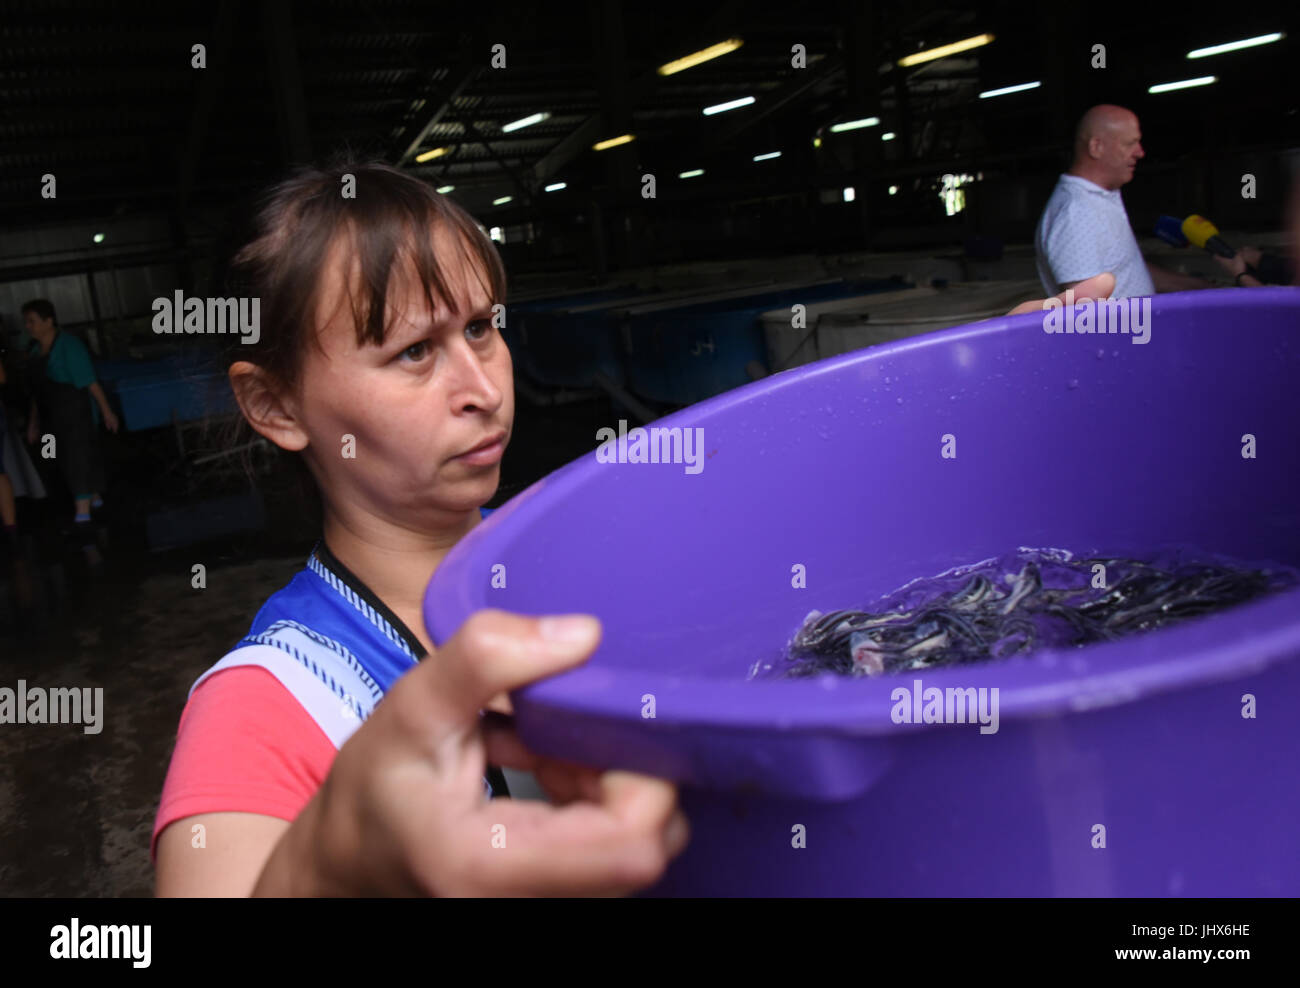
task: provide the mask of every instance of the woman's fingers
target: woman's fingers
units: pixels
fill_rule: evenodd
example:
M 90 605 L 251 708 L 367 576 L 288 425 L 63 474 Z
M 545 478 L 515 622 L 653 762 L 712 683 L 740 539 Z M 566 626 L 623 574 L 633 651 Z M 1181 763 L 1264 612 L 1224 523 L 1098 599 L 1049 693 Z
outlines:
M 474 873 L 473 894 L 576 895 L 625 894 L 657 881 L 670 860 L 685 847 L 689 832 L 684 817 L 676 807 L 676 788 L 661 780 L 624 772 L 606 772 L 600 778 L 598 801 L 581 801 L 559 808 L 533 801 L 497 800 L 482 807 L 482 832 L 463 849 L 466 871 Z
M 534 772 L 535 777 L 552 801 L 560 806 L 579 800 L 597 802 L 602 798 L 600 770 L 554 759 L 545 759 L 540 762 Z
M 512 718 L 491 711 L 484 713 L 480 721 L 488 763 L 521 771 L 534 772 L 542 758 L 529 750 L 518 736 Z
M 529 750 L 518 736 L 509 719 L 488 712 L 481 721 L 487 759 L 491 764 L 532 773 L 549 798 L 557 805 L 564 805 L 579 799 L 597 800 L 601 797 L 599 782 L 601 771 L 587 766 L 535 754 Z

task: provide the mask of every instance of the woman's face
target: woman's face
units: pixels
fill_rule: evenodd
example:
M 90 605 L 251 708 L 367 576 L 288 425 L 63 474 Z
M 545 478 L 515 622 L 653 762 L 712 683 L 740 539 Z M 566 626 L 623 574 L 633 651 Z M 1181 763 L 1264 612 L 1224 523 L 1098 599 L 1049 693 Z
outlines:
M 458 250 L 452 234 L 439 229 L 434 241 L 453 299 L 436 299 L 437 310 L 430 312 L 409 261 L 390 283 L 385 343 L 358 347 L 351 306 L 345 293 L 345 271 L 353 277 L 359 269 L 344 240 L 334 246 L 322 281 L 317 320 L 320 347 L 307 347 L 296 396 L 298 419 L 310 438 L 305 453 L 327 500 L 337 509 L 357 509 L 422 533 L 452 523 L 488 501 L 499 485 L 501 456 L 510 437 L 514 410 L 512 365 L 507 346 L 492 323 L 491 301 L 464 252 Z

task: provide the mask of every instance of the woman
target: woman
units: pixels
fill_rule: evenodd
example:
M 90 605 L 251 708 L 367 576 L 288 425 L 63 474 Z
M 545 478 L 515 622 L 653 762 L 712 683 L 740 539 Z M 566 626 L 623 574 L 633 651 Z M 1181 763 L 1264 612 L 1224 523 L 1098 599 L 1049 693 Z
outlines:
M 512 366 L 491 316 L 505 294 L 504 272 L 492 243 L 469 215 L 413 177 L 381 164 L 344 164 L 302 173 L 276 188 L 259 216 L 257 236 L 234 260 L 241 293 L 261 299 L 260 342 L 238 346 L 228 377 L 248 425 L 282 448 L 299 453 L 322 493 L 323 538 L 302 572 L 263 606 L 245 639 L 197 681 L 183 715 L 155 827 L 159 895 L 334 894 L 604 894 L 629 892 L 654 882 L 688 837 L 671 784 L 622 772 L 603 773 L 532 756 L 497 715 L 479 716 L 484 706 L 507 711 L 506 691 L 583 662 L 596 645 L 600 627 L 588 616 L 538 620 L 494 611 L 477 614 L 436 654 L 421 621 L 420 601 L 431 574 L 451 547 L 474 527 L 495 490 L 513 419 Z M 558 805 L 484 798 L 484 788 L 501 793 L 500 775 L 485 772 L 486 758 L 534 773 Z

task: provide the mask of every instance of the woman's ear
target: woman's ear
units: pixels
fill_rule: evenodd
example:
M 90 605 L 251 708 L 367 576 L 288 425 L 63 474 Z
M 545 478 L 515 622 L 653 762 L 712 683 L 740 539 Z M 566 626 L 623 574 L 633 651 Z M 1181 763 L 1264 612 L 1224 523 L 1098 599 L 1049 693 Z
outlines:
M 296 416 L 295 411 L 269 374 L 262 368 L 250 362 L 240 360 L 229 367 L 229 380 L 237 402 L 244 416 L 254 430 L 285 450 L 300 451 L 308 445 L 309 437 Z

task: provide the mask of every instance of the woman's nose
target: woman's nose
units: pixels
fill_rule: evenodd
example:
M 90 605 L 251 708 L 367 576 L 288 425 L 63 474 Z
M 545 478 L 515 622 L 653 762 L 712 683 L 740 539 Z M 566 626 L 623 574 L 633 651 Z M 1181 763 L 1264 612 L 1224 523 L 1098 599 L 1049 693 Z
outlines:
M 459 390 L 465 401 L 474 405 L 483 404 L 493 406 L 500 403 L 503 391 L 495 384 L 489 371 L 477 354 L 471 352 L 461 355 L 461 362 L 457 369 Z

